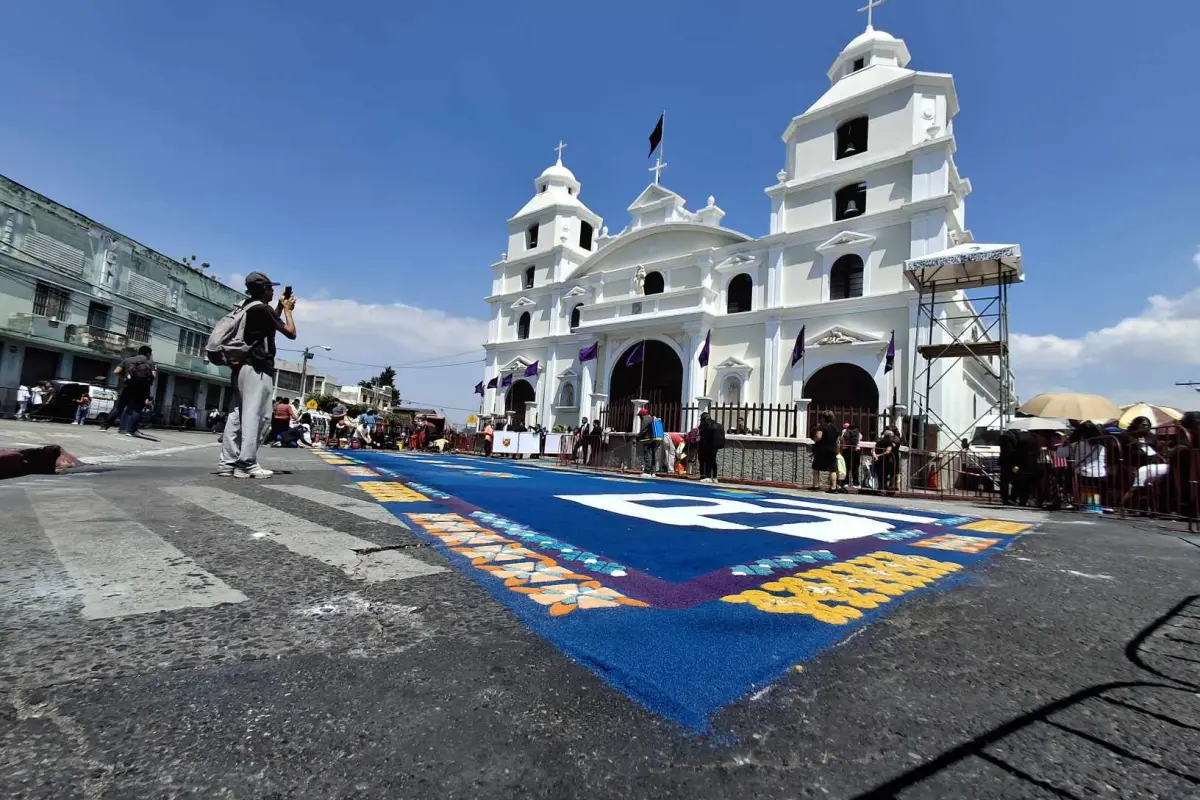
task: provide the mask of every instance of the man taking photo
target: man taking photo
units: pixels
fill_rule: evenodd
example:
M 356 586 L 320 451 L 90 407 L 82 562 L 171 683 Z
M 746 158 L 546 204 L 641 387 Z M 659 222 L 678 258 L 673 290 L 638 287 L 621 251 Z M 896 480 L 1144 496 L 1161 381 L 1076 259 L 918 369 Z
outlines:
M 289 295 L 281 299 L 278 312 L 269 305 L 274 296 L 274 288 L 278 285 L 261 272 L 252 272 L 246 278 L 248 300 L 242 306 L 245 310 L 244 342 L 248 349 L 244 360 L 232 365 L 232 386 L 234 393 L 231 410 L 226 422 L 217 475 L 247 479 L 271 477 L 273 472 L 260 466 L 257 461 L 257 452 L 269 429 L 272 412 L 272 394 L 275 372 L 275 333 L 280 332 L 290 339 L 296 339 L 296 329 L 292 314 L 296 299 Z

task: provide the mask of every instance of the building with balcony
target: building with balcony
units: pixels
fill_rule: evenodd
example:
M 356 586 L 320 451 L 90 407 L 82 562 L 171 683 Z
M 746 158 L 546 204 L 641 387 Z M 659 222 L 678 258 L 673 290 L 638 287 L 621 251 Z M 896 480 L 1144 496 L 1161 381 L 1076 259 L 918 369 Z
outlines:
M 113 368 L 142 345 L 150 345 L 159 370 L 153 396 L 156 408 L 166 413 L 180 406 L 227 408 L 230 396 L 228 372 L 205 361 L 204 348 L 214 323 L 245 298 L 243 292 L 141 244 L 4 176 L 0 176 L 0 413 L 13 410 L 17 385 L 53 379 L 113 385 Z
M 390 387 L 384 387 L 352 385 L 344 385 L 337 390 L 336 395 L 345 404 L 371 408 L 385 412 L 391 409 L 393 405 L 392 398 L 392 391 Z
M 283 397 L 290 402 L 297 399 L 302 399 L 327 394 L 336 395 L 341 387 L 335 378 L 322 374 L 310 362 L 302 377 L 302 366 L 300 362 L 289 361 L 276 358 L 275 397 Z M 305 389 L 301 393 L 302 378 Z

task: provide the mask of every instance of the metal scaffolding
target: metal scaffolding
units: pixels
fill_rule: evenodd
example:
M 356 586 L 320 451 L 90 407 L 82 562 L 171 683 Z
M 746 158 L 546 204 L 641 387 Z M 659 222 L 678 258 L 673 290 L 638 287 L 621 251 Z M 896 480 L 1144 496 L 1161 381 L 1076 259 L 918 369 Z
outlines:
M 1008 287 L 1024 280 L 1019 245 L 962 244 L 926 257 L 907 260 L 904 273 L 918 293 L 909 401 L 911 443 L 919 450 L 944 450 L 947 444 L 955 448 L 962 438 L 970 439 L 978 426 L 1004 428 L 1013 412 L 1015 400 L 1010 365 L 1008 310 Z M 973 409 L 972 420 L 964 425 L 965 417 L 940 408 L 938 387 L 956 365 L 966 362 L 976 365 L 978 372 L 994 381 L 995 390 L 986 409 Z

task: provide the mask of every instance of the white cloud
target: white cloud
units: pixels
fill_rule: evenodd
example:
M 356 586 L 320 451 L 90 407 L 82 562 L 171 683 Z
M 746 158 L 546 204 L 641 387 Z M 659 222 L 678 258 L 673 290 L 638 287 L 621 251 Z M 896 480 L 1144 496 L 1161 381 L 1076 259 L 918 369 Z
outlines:
M 1085 391 L 1103 394 L 1119 402 L 1142 400 L 1193 407 L 1200 406 L 1200 395 L 1174 383 L 1200 375 L 1200 349 L 1194 345 L 1200 341 L 1200 286 L 1174 299 L 1159 294 L 1149 297 L 1140 313 L 1125 317 L 1112 324 L 1089 331 L 1076 338 L 1047 334 L 1014 333 L 1011 338 L 1013 366 L 1021 398 L 1026 398 L 1043 391 L 1066 390 Z M 1193 260 L 1200 266 L 1199 249 Z
M 352 299 L 298 298 L 295 314 L 298 335 L 295 342 L 279 342 L 279 348 L 329 345 L 334 349 L 327 354 L 318 349 L 313 365 L 347 385 L 379 373 L 379 368 L 342 363 L 397 366 L 408 362 L 429 360 L 436 364 L 482 361 L 487 322 L 479 319 L 452 315 L 438 309 L 427 309 L 400 303 L 383 304 L 363 303 Z M 483 363 L 468 363 L 450 367 L 398 369 L 397 384 L 405 401 L 444 407 L 451 418 L 462 420 L 478 400 L 471 390 L 483 374 Z M 280 358 L 298 359 L 297 353 L 280 352 Z
M 1198 245 L 1192 259 L 1193 264 L 1198 268 L 1200 268 L 1200 245 Z

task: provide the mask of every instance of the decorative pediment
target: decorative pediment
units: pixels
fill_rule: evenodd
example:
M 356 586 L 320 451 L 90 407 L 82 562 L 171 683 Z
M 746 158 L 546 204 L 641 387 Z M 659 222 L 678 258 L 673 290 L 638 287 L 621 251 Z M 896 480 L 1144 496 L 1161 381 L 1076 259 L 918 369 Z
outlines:
M 564 293 L 563 297 L 568 299 L 583 296 L 586 294 L 586 290 L 582 287 L 577 285 L 573 287 Z
M 500 368 L 500 373 L 508 373 L 520 370 L 522 371 L 534 362 L 522 356 L 518 356 Z
M 682 205 L 686 202 L 682 197 L 658 184 L 650 183 L 627 209 L 631 213 L 636 211 L 654 207 L 666 201 Z
M 725 272 L 745 269 L 757 263 L 759 259 L 757 254 L 742 252 L 733 254 L 718 264 L 715 269 L 719 272 Z
M 569 367 L 568 368 L 559 373 L 557 377 L 561 380 L 572 380 L 578 377 L 578 373 L 573 368 Z
M 835 346 L 886 345 L 887 341 L 877 337 L 859 332 L 839 326 L 835 326 L 820 333 L 808 339 L 808 344 L 819 347 L 828 346 Z
M 743 370 L 748 372 L 751 368 L 746 362 L 732 356 L 725 359 L 714 367 L 718 370 Z
M 516 309 L 536 306 L 536 302 L 525 296 L 522 296 L 515 301 L 511 306 L 512 309 Z
M 817 251 L 824 254 L 873 246 L 876 240 L 874 235 L 858 233 L 849 231 L 843 231 L 816 247 Z

